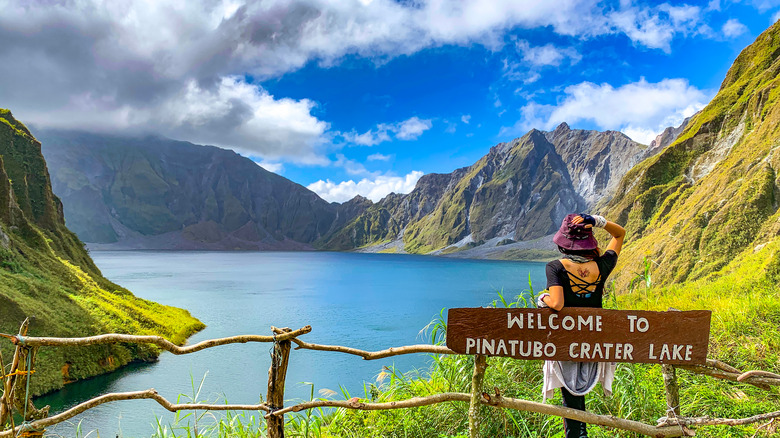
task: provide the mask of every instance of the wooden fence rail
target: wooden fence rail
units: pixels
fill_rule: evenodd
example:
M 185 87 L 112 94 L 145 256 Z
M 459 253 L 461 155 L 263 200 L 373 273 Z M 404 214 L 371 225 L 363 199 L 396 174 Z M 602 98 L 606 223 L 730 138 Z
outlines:
M 715 425 L 738 426 L 780 419 L 780 410 L 739 419 L 699 417 L 682 417 L 677 410 L 673 409 L 655 425 L 553 405 L 501 396 L 497 387 L 491 395 L 482 389 L 486 364 L 484 356 L 476 357 L 471 393 L 442 393 L 429 396 L 382 403 L 365 403 L 355 399 L 339 401 L 333 400 L 315 400 L 287 407 L 283 406 L 286 371 L 292 343 L 296 344 L 296 349 L 339 352 L 358 356 L 370 360 L 415 353 L 457 354 L 447 347 L 438 345 L 410 345 L 371 352 L 343 346 L 312 344 L 297 338 L 312 331 L 310 325 L 296 330 L 272 327 L 271 336 L 247 335 L 207 340 L 190 346 L 180 347 L 161 337 L 111 334 L 80 338 L 31 337 L 27 335 L 28 322 L 24 321 L 18 335 L 0 335 L 14 343 L 16 347 L 9 371 L 2 378 L 3 395 L 0 399 L 0 428 L 5 428 L 10 421 L 11 428 L 0 431 L 0 437 L 40 436 L 46 428 L 70 419 L 90 409 L 106 403 L 125 400 L 149 399 L 155 401 L 168 411 L 196 410 L 217 411 L 264 411 L 268 438 L 284 438 L 284 414 L 322 407 L 330 407 L 359 410 L 403 409 L 442 403 L 469 403 L 469 433 L 472 438 L 479 436 L 478 406 L 482 405 L 557 416 L 654 437 L 695 436 L 690 427 Z M 87 345 L 120 343 L 153 344 L 174 354 L 187 354 L 222 345 L 249 342 L 273 342 L 274 346 L 268 384 L 266 403 L 251 405 L 205 404 L 199 403 L 173 404 L 153 390 L 106 394 L 93 398 L 54 416 L 48 416 L 48 408 L 37 410 L 29 398 L 29 380 L 33 372 L 35 353 L 39 347 L 83 346 Z M 692 372 L 716 378 L 751 384 L 763 389 L 780 385 L 780 375 L 763 371 L 743 372 L 721 361 L 707 360 L 706 366 L 680 367 Z M 664 377 L 668 403 L 674 408 L 679 404 L 674 366 L 665 366 Z M 13 408 L 24 417 L 21 425 L 13 424 Z M 5 366 L 0 355 L 0 369 L 5 374 Z

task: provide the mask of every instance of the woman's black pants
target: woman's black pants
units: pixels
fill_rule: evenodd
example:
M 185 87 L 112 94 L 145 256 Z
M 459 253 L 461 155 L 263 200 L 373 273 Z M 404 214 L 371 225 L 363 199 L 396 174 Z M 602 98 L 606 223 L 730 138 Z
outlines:
M 586 424 L 579 421 L 564 418 L 565 438 L 587 438 Z M 585 411 L 585 396 L 577 396 L 570 393 L 566 388 L 562 387 L 561 390 L 563 398 L 563 405 L 567 407 Z

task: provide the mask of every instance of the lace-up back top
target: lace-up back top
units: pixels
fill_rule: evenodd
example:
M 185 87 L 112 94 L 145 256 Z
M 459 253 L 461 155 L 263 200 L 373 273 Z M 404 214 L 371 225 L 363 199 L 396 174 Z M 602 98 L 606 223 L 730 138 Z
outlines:
M 594 307 L 601 308 L 604 286 L 607 278 L 614 268 L 617 262 L 618 255 L 613 250 L 607 250 L 604 254 L 593 260 L 596 264 L 598 268 L 598 276 L 595 281 L 589 282 L 566 270 L 563 264 L 560 260 L 555 260 L 548 263 L 546 267 L 547 285 L 548 290 L 551 286 L 559 286 L 563 287 L 564 297 L 564 307 Z

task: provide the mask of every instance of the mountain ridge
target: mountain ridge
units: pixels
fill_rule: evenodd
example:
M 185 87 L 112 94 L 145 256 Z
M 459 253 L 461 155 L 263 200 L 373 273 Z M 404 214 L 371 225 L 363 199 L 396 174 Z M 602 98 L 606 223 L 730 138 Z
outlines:
M 424 174 L 410 194 L 390 194 L 376 203 L 360 196 L 341 204 L 327 202 L 302 186 L 261 168 L 256 163 L 231 151 L 158 137 L 105 136 L 69 131 L 41 130 L 39 136 L 45 140 L 43 151 L 51 163 L 53 188 L 65 201 L 66 220 L 92 249 L 325 250 L 351 250 L 445 254 L 466 250 L 488 243 L 492 253 L 511 252 L 521 246 L 514 243 L 533 241 L 554 232 L 565 213 L 593 208 L 612 196 L 622 175 L 638 162 L 662 148 L 645 146 L 616 131 L 577 130 L 563 123 L 548 133 L 534 129 L 516 140 L 495 145 L 476 163 L 445 174 Z M 681 127 L 658 136 L 668 140 Z
M 44 153 L 51 162 L 54 188 L 66 201 L 65 214 L 77 233 L 99 248 L 174 249 L 246 249 L 262 250 L 285 249 L 312 249 L 309 244 L 335 226 L 352 219 L 359 209 L 359 203 L 344 207 L 324 201 L 308 189 L 262 168 L 252 161 L 229 150 L 155 137 L 101 136 L 80 132 L 42 130 L 39 135 L 45 142 Z
M 500 253 L 529 248 L 526 243 L 554 233 L 563 217 L 570 212 L 592 209 L 605 202 L 617 189 L 621 178 L 631 167 L 661 150 L 659 146 L 647 147 L 616 131 L 573 130 L 564 122 L 553 131 L 545 132 L 534 129 L 519 139 L 493 146 L 485 156 L 471 166 L 455 170 L 449 174 L 425 175 L 408 195 L 393 194 L 372 205 L 352 223 L 315 243 L 319 248 L 345 250 L 367 247 L 371 250 L 440 254 L 460 251 L 477 255 L 489 253 L 491 257 L 501 257 Z M 439 191 L 428 190 L 429 180 L 437 179 Z M 667 139 L 682 130 L 682 126 L 665 131 Z M 539 241 L 533 248 L 549 250 L 554 248 Z M 492 248 L 474 252 L 473 248 L 487 243 Z M 540 175 L 549 176 L 550 180 L 535 180 Z M 421 211 L 426 214 L 420 216 L 411 215 Z

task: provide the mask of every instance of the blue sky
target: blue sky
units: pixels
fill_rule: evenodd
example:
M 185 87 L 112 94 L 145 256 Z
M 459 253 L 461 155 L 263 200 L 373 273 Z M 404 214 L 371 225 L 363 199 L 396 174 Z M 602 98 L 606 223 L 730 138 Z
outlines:
M 342 202 L 359 193 L 376 201 L 389 192 L 409 192 L 422 173 L 447 172 L 474 163 L 495 144 L 518 137 L 532 128 L 547 130 L 566 120 L 572 128 L 620 130 L 645 144 L 665 127 L 676 124 L 711 100 L 737 54 L 780 16 L 780 0 L 681 2 L 637 2 L 476 0 L 396 2 L 388 0 L 351 0 L 111 2 L 83 0 L 38 3 L 0 0 L 0 38 L 7 42 L 0 48 L 0 107 L 8 107 L 22 120 L 41 127 L 72 128 L 109 133 L 154 134 L 232 149 L 334 201 Z

